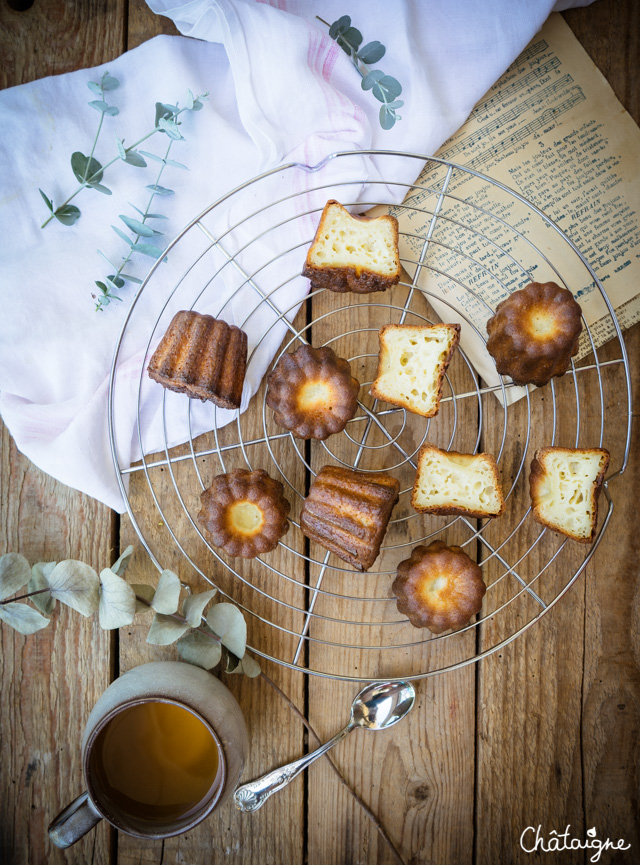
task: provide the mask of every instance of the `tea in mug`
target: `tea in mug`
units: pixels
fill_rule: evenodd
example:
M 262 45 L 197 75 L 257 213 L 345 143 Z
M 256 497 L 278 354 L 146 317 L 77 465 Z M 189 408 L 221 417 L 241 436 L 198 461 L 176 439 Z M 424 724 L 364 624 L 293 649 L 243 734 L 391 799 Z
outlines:
M 149 700 L 126 708 L 113 717 L 98 735 L 92 750 L 92 772 L 105 800 L 118 812 L 149 822 L 167 822 L 188 816 L 210 797 L 218 783 L 219 756 L 217 743 L 206 725 L 190 710 L 175 703 Z

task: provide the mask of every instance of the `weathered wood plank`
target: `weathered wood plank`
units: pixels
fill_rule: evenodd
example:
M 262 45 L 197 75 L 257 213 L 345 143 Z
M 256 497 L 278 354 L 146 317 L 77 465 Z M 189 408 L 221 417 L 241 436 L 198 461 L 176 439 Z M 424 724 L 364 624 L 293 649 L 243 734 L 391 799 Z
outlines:
M 350 784 L 375 813 L 407 863 L 470 861 L 473 841 L 473 808 L 475 671 L 470 667 L 415 683 L 419 697 L 409 717 L 391 731 L 374 734 L 358 730 L 336 749 L 335 760 Z M 389 526 L 384 549 L 369 574 L 328 570 L 321 587 L 325 590 L 358 598 L 388 598 L 387 602 L 337 599 L 319 595 L 315 611 L 343 622 L 313 620 L 308 665 L 324 671 L 373 679 L 416 674 L 462 661 L 475 653 L 474 631 L 439 640 L 402 622 L 389 591 L 396 566 L 427 533 L 435 532 L 449 543 L 463 543 L 471 533 L 457 524 L 439 533 L 448 520 L 414 515 L 407 490 L 393 512 L 394 519 L 411 518 Z M 309 862 L 313 865 L 360 862 L 383 863 L 396 861 L 372 824 L 322 760 L 309 770 Z M 363 298 L 326 292 L 313 299 L 313 318 L 344 306 L 348 310 L 312 326 L 312 343 L 319 346 L 352 329 L 359 332 L 330 342 L 337 354 L 352 359 L 353 372 L 363 384 L 375 376 L 379 326 L 401 316 L 386 309 L 387 302 L 403 308 L 409 290 L 401 285 L 388 293 Z M 312 677 L 309 684 L 309 719 L 323 739 L 332 735 L 348 718 L 351 699 L 362 686 Z M 407 413 L 406 428 L 401 432 L 402 415 L 383 418 L 388 430 L 409 454 L 419 446 L 428 426 L 425 420 Z M 453 446 L 462 451 L 472 446 L 477 432 L 477 410 L 470 400 L 459 406 Z M 454 415 L 452 403 L 443 403 L 439 416 L 429 423 L 428 440 L 446 447 L 453 431 Z M 385 470 L 404 460 L 393 445 L 363 452 L 359 468 Z M 328 451 L 351 465 L 358 450 L 343 433 L 327 439 Z M 459 392 L 474 387 L 467 369 L 458 357 L 449 368 L 453 387 Z M 411 488 L 415 471 L 409 463 L 391 472 L 400 479 L 402 491 Z M 311 444 L 313 470 L 333 460 L 320 443 Z M 430 320 L 437 320 L 418 292 L 409 307 Z M 369 446 L 383 446 L 385 440 L 374 424 L 366 441 Z M 371 627 L 350 625 L 348 621 L 399 622 Z M 367 424 L 362 422 L 349 433 L 360 442 Z M 312 543 L 312 555 L 322 562 L 325 550 Z M 373 401 L 364 385 L 359 398 L 372 407 Z M 340 648 L 342 642 L 357 647 L 371 645 L 380 649 Z M 311 568 L 312 585 L 320 572 L 317 565 Z M 422 323 L 412 313 L 405 323 Z M 415 643 L 412 649 L 392 648 Z M 343 565 L 333 556 L 329 564 Z M 315 640 L 338 644 L 333 648 Z
M 108 826 L 104 824 L 68 852 L 59 851 L 48 842 L 47 826 L 56 813 L 83 790 L 80 747 L 82 732 L 92 706 L 111 679 L 111 635 L 98 627 L 97 617 L 86 618 L 59 604 L 48 628 L 28 637 L 21 637 L 3 623 L 0 627 L 0 675 L 2 698 L 0 702 L 0 750 L 2 754 L 0 830 L 0 859 L 14 865 L 43 865 L 47 863 L 93 863 L 104 865 L 110 861 L 110 835 Z M 0 551 L 20 551 L 31 563 L 69 558 L 81 559 L 98 569 L 111 561 L 115 521 L 108 508 L 60 484 L 36 468 L 18 452 L 6 429 L 2 424 L 0 476 Z

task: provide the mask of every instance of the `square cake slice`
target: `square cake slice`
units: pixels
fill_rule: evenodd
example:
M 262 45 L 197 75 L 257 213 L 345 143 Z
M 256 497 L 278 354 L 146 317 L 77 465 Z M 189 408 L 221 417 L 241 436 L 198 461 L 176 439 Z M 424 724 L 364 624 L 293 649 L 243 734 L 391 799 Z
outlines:
M 377 374 L 370 391 L 371 395 L 425 417 L 433 417 L 438 413 L 444 376 L 452 356 L 459 342 L 460 324 L 443 324 L 419 326 L 389 324 L 380 328 L 379 339 L 380 347 Z
M 308 252 L 303 272 L 315 288 L 324 288 L 340 293 L 351 291 L 358 293 L 367 293 L 384 290 L 399 281 L 401 272 L 398 248 L 398 223 L 394 216 L 386 215 L 375 218 L 363 216 L 353 216 L 337 201 L 329 200 L 325 206 L 314 240 Z
M 427 443 L 420 450 L 411 501 L 411 505 L 416 511 L 441 515 L 461 515 L 478 518 L 499 516 L 504 510 L 505 504 L 495 458 L 490 453 L 464 454 L 453 451 L 445 451 Z
M 529 481 L 533 515 L 536 521 L 557 532 L 583 543 L 589 543 L 594 539 L 596 530 L 598 498 L 610 460 L 610 454 L 605 448 L 578 449 L 555 447 L 545 447 L 536 451 L 531 466 Z

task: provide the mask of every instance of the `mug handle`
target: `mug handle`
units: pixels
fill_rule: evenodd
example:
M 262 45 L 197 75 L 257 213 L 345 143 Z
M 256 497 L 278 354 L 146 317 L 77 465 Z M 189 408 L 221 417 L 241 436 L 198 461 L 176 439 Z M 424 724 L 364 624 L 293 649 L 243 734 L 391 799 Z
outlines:
M 85 791 L 56 816 L 49 826 L 48 831 L 49 836 L 54 845 L 60 848 L 68 848 L 81 838 L 88 832 L 102 819 L 102 815 L 96 809 Z

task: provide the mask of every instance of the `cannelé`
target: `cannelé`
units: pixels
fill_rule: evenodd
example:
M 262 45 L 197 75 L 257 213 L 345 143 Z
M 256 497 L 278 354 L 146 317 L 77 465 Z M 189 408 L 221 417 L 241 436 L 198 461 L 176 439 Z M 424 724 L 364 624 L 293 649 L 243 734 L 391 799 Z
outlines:
M 209 315 L 184 310 L 177 312 L 148 364 L 148 375 L 167 389 L 204 401 L 209 400 L 221 408 L 236 409 L 240 407 L 247 362 L 247 334 L 239 328 Z

